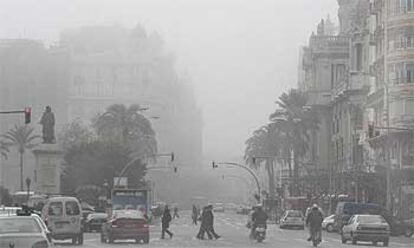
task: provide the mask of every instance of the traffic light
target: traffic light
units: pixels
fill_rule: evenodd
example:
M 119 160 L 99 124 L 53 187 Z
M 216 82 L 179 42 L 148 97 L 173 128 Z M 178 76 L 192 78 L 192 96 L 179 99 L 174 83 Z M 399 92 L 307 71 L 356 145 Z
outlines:
M 252 157 L 252 161 L 255 166 L 256 163 L 256 157 Z
M 31 109 L 30 107 L 26 107 L 24 110 L 25 118 L 25 124 L 29 124 L 31 121 Z
M 214 169 L 218 167 L 218 165 L 214 162 L 216 161 L 212 161 L 212 168 Z
M 175 158 L 175 155 L 173 151 L 171 154 L 171 162 L 174 162 Z
M 374 136 L 374 124 L 368 124 L 368 136 L 369 138 L 373 138 Z
M 177 167 L 174 167 L 174 173 L 177 173 Z

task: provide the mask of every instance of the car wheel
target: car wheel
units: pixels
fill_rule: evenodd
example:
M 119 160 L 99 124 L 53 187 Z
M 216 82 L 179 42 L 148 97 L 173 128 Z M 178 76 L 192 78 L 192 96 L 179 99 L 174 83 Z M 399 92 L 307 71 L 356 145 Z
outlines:
M 378 241 L 377 243 L 377 241 L 372 241 L 372 244 L 375 246 L 377 246 Z
M 143 238 L 143 242 L 146 244 L 150 243 L 149 242 L 149 236 L 147 236 Z
M 76 237 L 72 237 L 72 245 L 75 245 L 77 241 L 77 237 L 75 236 Z
M 108 237 L 108 243 L 112 244 L 113 242 L 114 244 L 114 239 L 112 237 Z
M 385 241 L 384 239 L 383 246 L 388 247 L 389 243 L 389 239 L 386 239 Z
M 414 231 L 413 229 L 405 229 L 404 232 L 404 236 L 407 237 L 411 237 L 413 235 Z
M 281 229 L 285 228 L 281 225 L 278 227 Z
M 347 240 L 343 235 L 342 233 L 341 238 L 342 244 L 344 244 L 348 241 Z
M 327 232 L 331 232 L 330 233 L 334 231 L 333 224 L 328 224 L 326 227 Z
M 351 231 L 352 244 L 355 245 L 357 244 L 357 239 L 354 237 L 352 232 Z

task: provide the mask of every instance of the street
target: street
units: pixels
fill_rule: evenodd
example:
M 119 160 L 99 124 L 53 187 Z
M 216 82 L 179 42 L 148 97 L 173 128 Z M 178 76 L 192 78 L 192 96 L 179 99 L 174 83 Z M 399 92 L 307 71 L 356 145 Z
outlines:
M 227 212 L 225 213 L 215 213 L 215 230 L 222 238 L 215 240 L 199 240 L 195 238 L 199 226 L 192 225 L 189 212 L 182 212 L 181 218 L 173 220 L 170 229 L 174 234 L 173 239 L 166 238 L 164 241 L 160 239 L 161 227 L 156 224 L 152 226 L 150 244 L 141 246 L 154 247 L 249 247 L 286 247 L 290 248 L 303 247 L 312 247 L 311 243 L 306 241 L 307 235 L 307 230 L 296 230 L 280 229 L 278 225 L 272 224 L 268 225 L 267 237 L 262 245 L 248 239 L 249 230 L 245 226 L 247 220 L 247 216 Z M 100 247 L 135 247 L 138 245 L 133 242 L 115 241 L 115 244 L 101 244 L 99 233 L 86 233 L 83 247 L 93 248 Z M 323 232 L 323 241 L 319 247 L 329 248 L 340 247 L 375 247 L 370 243 L 359 243 L 355 246 L 349 243 L 345 244 L 341 244 L 340 237 L 337 233 L 329 233 Z M 396 237 L 392 237 L 390 241 L 389 247 L 412 247 L 414 238 Z M 55 243 L 61 247 L 68 247 L 70 243 L 62 242 Z M 377 247 L 382 247 L 381 242 Z

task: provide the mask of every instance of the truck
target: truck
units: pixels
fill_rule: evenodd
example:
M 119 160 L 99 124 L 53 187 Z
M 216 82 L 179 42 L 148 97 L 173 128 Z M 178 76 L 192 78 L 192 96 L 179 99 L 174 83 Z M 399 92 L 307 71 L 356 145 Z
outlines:
M 112 216 L 112 211 L 119 210 L 137 210 L 141 212 L 145 216 L 150 220 L 151 214 L 150 207 L 151 209 L 150 198 L 150 189 L 148 188 L 135 189 L 123 188 L 114 188 L 111 193 L 111 206 L 108 210 L 108 217 Z

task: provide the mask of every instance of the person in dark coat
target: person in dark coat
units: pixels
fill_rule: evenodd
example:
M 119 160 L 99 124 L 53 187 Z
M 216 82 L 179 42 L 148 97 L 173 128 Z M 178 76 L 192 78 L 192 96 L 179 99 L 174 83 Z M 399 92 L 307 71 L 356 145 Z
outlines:
M 204 208 L 202 215 L 202 221 L 198 238 L 203 239 L 204 239 L 204 232 L 206 232 L 208 236 L 209 239 L 212 239 L 214 235 L 215 240 L 216 239 L 220 238 L 220 235 L 217 234 L 214 229 L 214 222 L 213 207 L 212 205 L 208 205 L 208 206 Z
M 197 221 L 198 217 L 199 213 L 198 215 L 199 212 L 196 206 L 194 205 L 193 204 L 192 211 L 192 218 L 193 224 L 197 225 Z
M 323 215 L 316 204 L 314 204 L 309 214 L 307 215 L 306 220 L 306 225 L 308 225 L 310 229 L 310 233 L 313 234 L 317 235 L 317 238 L 320 243 L 322 239 L 321 234 L 321 232 L 323 219 Z M 311 241 L 312 237 L 312 234 L 310 238 L 308 238 L 308 241 Z
M 164 239 L 165 235 L 165 233 L 169 234 L 170 238 L 174 237 L 173 236 L 173 233 L 168 230 L 170 222 L 171 222 L 172 218 L 170 211 L 168 207 L 168 205 L 166 205 L 164 210 L 163 215 L 161 220 L 162 224 L 162 230 L 161 239 Z
M 179 218 L 178 209 L 178 207 L 174 207 L 174 212 L 173 216 L 174 220 L 175 218 Z
M 204 239 L 204 236 L 206 232 L 210 240 L 211 238 L 212 240 L 212 236 L 211 234 L 209 230 L 208 232 L 207 220 L 206 222 L 207 218 L 206 215 L 207 211 L 207 207 L 204 207 L 202 210 L 202 211 L 201 215 L 199 219 L 201 222 L 200 228 L 198 233 L 196 237 L 199 239 Z

